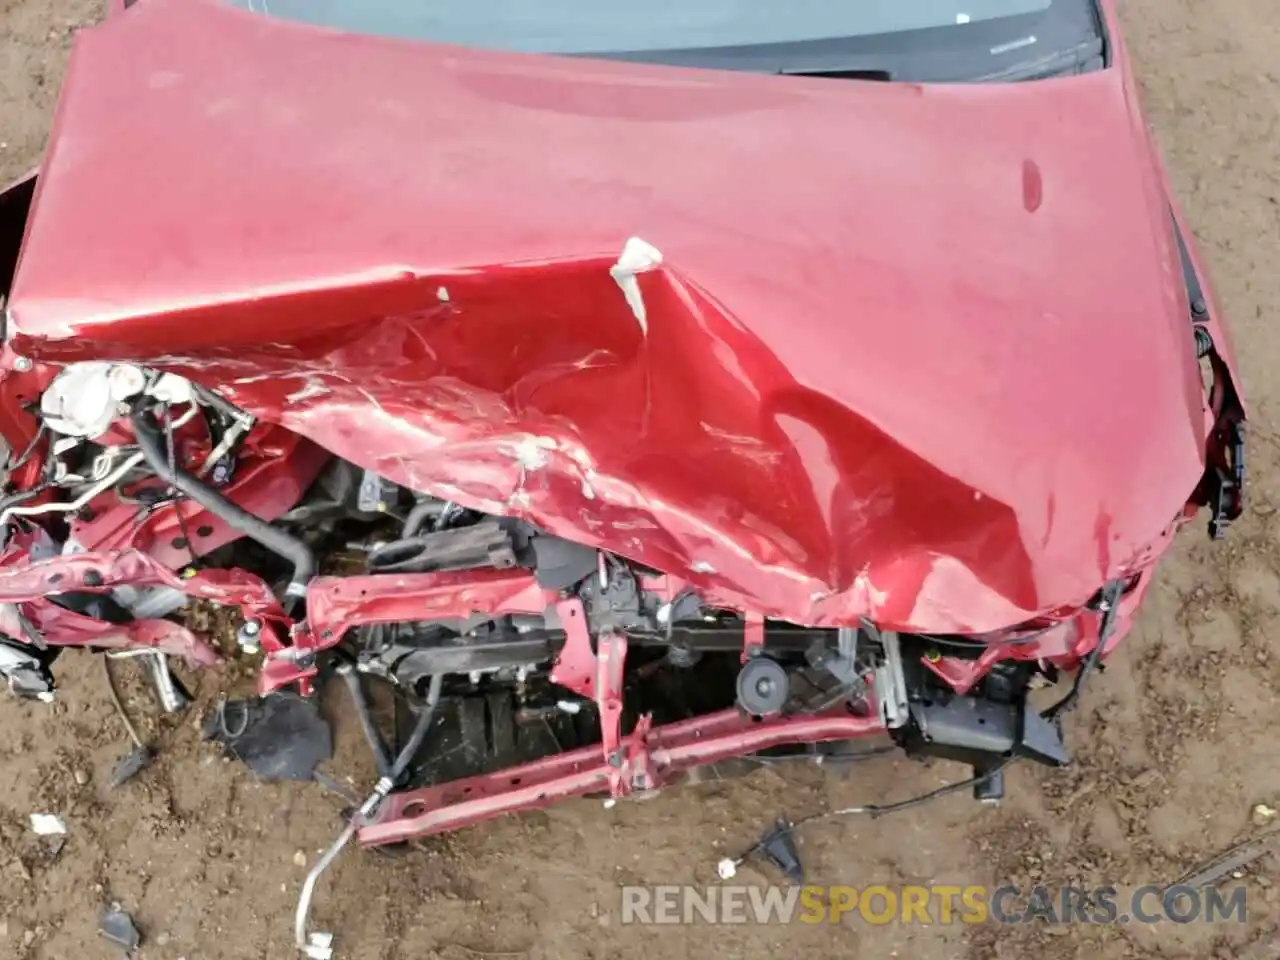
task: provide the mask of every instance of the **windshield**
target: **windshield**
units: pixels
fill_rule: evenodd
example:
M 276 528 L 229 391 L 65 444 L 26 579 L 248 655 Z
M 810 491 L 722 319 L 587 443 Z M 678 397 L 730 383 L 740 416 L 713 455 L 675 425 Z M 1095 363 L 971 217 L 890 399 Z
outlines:
M 452 0 L 227 0 L 257 13 L 346 31 L 517 52 L 574 55 L 708 69 L 920 83 L 1029 80 L 1101 69 L 1105 63 L 1105 44 L 1094 0 L 644 0 Z
M 524 52 L 563 53 L 635 52 L 788 43 L 897 33 L 1025 15 L 1048 10 L 1051 0 L 749 0 L 609 0 L 308 0 L 233 0 L 238 6 L 277 17 L 346 30 Z

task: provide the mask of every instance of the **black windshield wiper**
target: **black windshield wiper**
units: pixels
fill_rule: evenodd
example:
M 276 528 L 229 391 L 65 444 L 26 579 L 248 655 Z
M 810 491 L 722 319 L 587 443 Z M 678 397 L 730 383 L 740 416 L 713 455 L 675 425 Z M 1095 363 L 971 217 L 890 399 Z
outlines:
M 891 82 L 894 78 L 888 70 L 878 69 L 834 68 L 818 69 L 778 69 L 777 74 L 788 76 L 813 77 L 884 82 Z

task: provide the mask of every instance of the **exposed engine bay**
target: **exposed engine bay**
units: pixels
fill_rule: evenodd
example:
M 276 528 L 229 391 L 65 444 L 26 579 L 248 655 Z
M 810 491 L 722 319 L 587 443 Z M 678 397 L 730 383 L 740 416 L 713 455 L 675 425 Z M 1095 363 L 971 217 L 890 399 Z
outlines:
M 1015 754 L 1058 765 L 1068 760 L 1052 718 L 1026 708 L 1028 687 L 1057 679 L 1058 670 L 1095 660 L 1144 577 L 1104 588 L 1093 608 L 990 638 L 904 634 L 862 624 L 826 629 L 763 618 L 668 574 L 546 533 L 523 520 L 487 515 L 386 481 L 277 426 L 258 423 L 211 391 L 177 376 L 126 364 L 88 362 L 64 368 L 40 396 L 41 430 L 29 448 L 11 456 L 10 475 L 29 479 L 3 501 L 7 538 L 0 594 L 7 602 L 3 671 L 12 692 L 45 699 L 54 693 L 53 661 L 62 645 L 150 648 L 158 686 L 169 689 L 167 656 L 212 663 L 218 655 L 181 623 L 193 598 L 238 606 L 244 617 L 236 637 L 243 654 L 261 655 L 260 694 L 295 687 L 305 695 L 333 673 L 346 677 L 385 774 L 393 768 L 360 679 L 389 688 L 406 718 L 435 715 L 430 743 L 415 750 L 391 781 L 395 791 L 428 791 L 394 803 L 360 835 L 375 844 L 460 825 L 530 805 L 527 791 L 507 790 L 454 810 L 439 786 L 529 767 L 541 803 L 571 793 L 651 791 L 685 768 L 761 751 L 798 750 L 885 731 L 913 754 L 945 756 L 972 764 L 982 797 L 1000 796 L 999 768 Z

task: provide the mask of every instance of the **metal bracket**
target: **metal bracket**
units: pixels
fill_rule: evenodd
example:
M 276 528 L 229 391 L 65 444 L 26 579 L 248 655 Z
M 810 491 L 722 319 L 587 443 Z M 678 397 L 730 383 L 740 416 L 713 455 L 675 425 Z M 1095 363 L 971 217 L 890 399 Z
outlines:
M 611 793 L 615 796 L 622 796 L 630 791 L 629 752 L 623 749 L 621 739 L 621 724 L 623 704 L 623 677 L 627 646 L 625 634 L 605 634 L 598 638 L 597 670 L 592 695 L 598 707 L 604 756 L 611 769 L 610 778 Z
M 765 645 L 764 626 L 764 616 L 758 613 L 746 612 L 744 616 L 745 623 L 744 628 L 744 645 L 742 655 L 743 664 L 752 657 L 762 653 Z
M 627 646 L 626 635 L 619 633 L 603 633 L 598 638 L 596 652 L 591 649 L 591 637 L 582 602 L 574 599 L 557 602 L 556 609 L 566 634 L 566 642 L 551 673 L 551 681 L 595 701 L 598 709 L 604 758 L 608 766 L 611 794 L 622 797 L 632 790 L 631 773 L 636 761 L 647 770 L 647 761 L 641 756 L 644 752 L 642 724 L 633 732 L 629 749 L 623 747 L 621 729 L 623 706 L 623 680 Z
M 1213 540 L 1222 539 L 1231 525 L 1243 513 L 1243 492 L 1245 476 L 1244 424 L 1237 420 L 1229 423 L 1224 427 L 1228 470 L 1221 467 L 1210 467 L 1207 476 L 1209 486 L 1208 501 L 1211 514 L 1209 522 L 1209 534 Z
M 886 661 L 874 671 L 874 690 L 887 729 L 895 729 L 906 724 L 909 719 L 909 711 L 907 691 L 898 633 L 887 631 L 880 634 Z

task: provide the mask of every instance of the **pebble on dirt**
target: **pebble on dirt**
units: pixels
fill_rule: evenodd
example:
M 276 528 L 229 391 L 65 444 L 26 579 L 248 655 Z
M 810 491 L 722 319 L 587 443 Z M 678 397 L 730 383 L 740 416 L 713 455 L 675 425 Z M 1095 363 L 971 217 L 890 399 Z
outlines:
M 1258 803 L 1253 808 L 1251 814 L 1251 821 L 1255 826 L 1262 827 L 1269 825 L 1280 813 L 1277 809 L 1271 807 L 1264 803 Z

